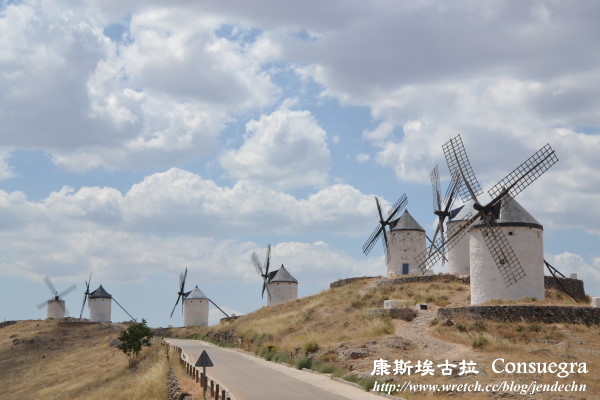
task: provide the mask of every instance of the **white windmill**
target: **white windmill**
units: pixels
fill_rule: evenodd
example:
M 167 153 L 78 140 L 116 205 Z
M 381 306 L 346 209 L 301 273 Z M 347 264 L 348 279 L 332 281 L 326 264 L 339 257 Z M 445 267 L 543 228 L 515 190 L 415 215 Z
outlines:
M 268 300 L 267 305 L 275 305 L 299 298 L 298 297 L 298 282 L 283 265 L 277 270 L 273 271 L 269 271 L 270 266 L 271 248 L 269 243 L 264 265 L 264 273 L 263 266 L 255 252 L 252 253 L 251 260 L 257 272 L 263 279 L 262 297 L 267 290 Z
M 460 225 L 445 238 L 443 234 L 431 245 L 443 250 L 439 252 L 426 251 L 418 256 L 419 267 L 423 272 L 432 267 L 440 258 L 444 248 L 452 249 L 469 232 L 469 259 L 471 279 L 471 303 L 476 304 L 492 299 L 517 299 L 528 297 L 544 298 L 544 285 L 543 274 L 544 264 L 543 255 L 542 226 L 513 198 L 558 161 L 556 154 L 548 144 L 539 150 L 487 192 L 492 199 L 486 204 L 480 203 L 477 197 L 483 193 L 470 164 L 460 136 L 456 136 L 443 146 L 446 159 L 451 175 L 462 177 L 457 190 L 464 202 L 472 200 L 472 210 L 466 209 L 464 215 L 460 216 Z
M 171 318 L 180 300 L 182 300 L 182 311 L 185 327 L 192 326 L 208 326 L 209 312 L 209 303 L 211 303 L 227 317 L 230 316 L 226 313 L 200 290 L 196 284 L 195 288 L 191 291 L 185 293 L 185 283 L 187 276 L 187 267 L 184 272 L 180 274 L 179 281 L 179 286 L 178 297 L 170 316 Z
M 80 320 L 87 300 L 90 312 L 90 322 L 111 322 L 112 306 L 112 300 L 130 317 L 132 321 L 136 321 L 136 319 L 128 313 L 120 303 L 100 285 L 97 289 L 91 292 L 88 290 L 91 282 L 91 273 L 89 280 L 85 282 L 86 288 L 80 314 Z
M 61 298 L 72 292 L 76 289 L 76 285 L 72 285 L 66 289 L 59 293 L 51 281 L 49 277 L 45 277 L 44 280 L 48 288 L 53 295 L 54 296 L 44 302 L 37 305 L 37 308 L 40 309 L 47 307 L 47 319 L 56 318 L 63 318 L 69 314 L 68 310 L 65 305 L 65 301 Z

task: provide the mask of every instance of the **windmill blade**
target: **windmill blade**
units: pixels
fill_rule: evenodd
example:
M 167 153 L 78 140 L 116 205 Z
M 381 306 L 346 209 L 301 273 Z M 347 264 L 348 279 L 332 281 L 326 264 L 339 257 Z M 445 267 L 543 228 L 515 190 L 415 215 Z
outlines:
M 89 280 L 85 281 L 86 289 L 84 293 L 84 297 L 80 313 L 80 317 L 79 317 L 81 320 L 86 301 L 90 301 L 88 299 L 90 292 L 89 293 L 89 288 L 91 283 L 91 279 L 92 273 L 90 273 Z
M 81 320 L 83 312 L 85 304 L 87 300 L 87 294 L 84 294 L 84 297 L 83 302 L 81 308 L 80 315 L 79 319 L 80 318 Z
M 254 266 L 257 272 L 261 277 L 263 274 L 262 266 L 258 257 L 256 253 L 254 251 L 251 256 L 251 259 Z
M 178 304 L 181 297 L 181 295 L 178 295 L 177 301 L 176 302 L 170 315 L 170 318 L 172 318 L 172 316 Z
M 498 197 L 506 191 L 511 197 L 514 197 L 544 173 L 558 161 L 558 157 L 548 143 L 515 169 L 488 191 L 492 198 Z
M 445 239 L 441 237 L 437 238 L 430 246 L 416 256 L 417 265 L 423 274 L 425 271 L 432 268 L 442 257 L 440 253 L 432 250 L 431 247 L 440 248 L 445 244 L 446 251 L 449 251 L 467 232 L 470 227 L 481 215 L 481 211 L 475 212 L 477 213 L 471 212 L 466 215 L 464 220 L 464 224 L 449 237 Z
M 73 284 L 68 288 L 62 291 L 61 293 L 57 294 L 57 297 L 61 297 L 71 293 L 72 292 L 77 288 L 75 284 Z
M 70 316 L 70 312 L 66 306 L 67 305 L 63 303 L 59 303 L 61 304 L 61 308 L 63 308 L 64 313 L 65 317 L 66 317 Z
M 440 252 L 440 255 L 442 259 L 442 263 L 447 262 L 447 259 L 444 253 L 443 248 L 435 246 L 435 244 L 433 240 L 431 239 L 426 235 L 426 239 L 428 240 L 430 244 L 430 248 L 428 249 L 438 252 Z
M 393 205 L 388 211 L 388 217 L 386 221 L 388 221 L 392 220 L 399 211 L 405 207 L 408 201 L 406 194 L 403 194 Z M 379 202 L 377 198 L 376 197 L 377 203 L 379 206 Z M 381 212 L 380 215 L 381 217 Z
M 50 298 L 52 299 L 49 299 L 37 305 L 37 308 L 41 310 L 43 308 L 47 306 L 48 302 L 53 300 L 55 298 Z
M 131 319 L 131 320 L 136 321 L 136 319 L 124 309 L 124 308 L 113 296 L 112 299 Z
M 494 260 L 507 287 L 518 282 L 522 278 L 526 275 L 507 238 L 502 229 L 496 223 L 491 216 L 484 218 L 484 223 L 482 229 L 482 234 L 485 242 Z
M 390 255 L 388 239 L 384 230 L 383 235 L 384 240 L 382 241 L 383 245 L 385 258 L 386 260 L 386 264 L 389 264 L 391 255 Z
M 229 315 L 223 311 L 220 307 L 209 298 L 208 300 L 228 318 L 229 318 Z
M 187 275 L 187 267 L 186 267 L 183 273 L 180 274 L 180 295 L 184 290 L 185 286 L 185 282 Z
M 462 178 L 460 174 L 456 173 L 457 174 L 453 175 L 444 197 L 443 203 L 445 206 L 444 212 L 448 214 L 456 198 L 456 194 L 459 188 L 462 181 Z
M 384 227 L 380 225 L 374 229 L 374 230 L 367 240 L 363 245 L 362 249 L 364 254 L 367 255 L 369 254 L 372 248 L 373 248 L 379 237 L 379 236 L 384 229 Z
M 268 291 L 267 286 L 267 278 L 265 277 L 264 279 L 262 291 L 261 296 L 261 298 L 264 298 L 264 293 L 267 288 L 267 292 Z
M 468 184 L 475 196 L 481 194 L 482 190 L 475 176 L 466 152 L 460 135 L 459 135 L 447 142 L 442 146 L 446 160 L 451 176 L 454 176 L 462 171 L 462 175 L 464 176 L 464 183 Z M 460 196 L 464 202 L 470 200 L 472 196 L 466 185 L 460 184 L 458 190 Z
M 265 276 L 267 276 L 269 272 L 270 263 L 271 253 L 271 248 L 270 244 L 268 244 L 267 255 L 266 253 L 265 264 Z
M 441 194 L 440 185 L 439 170 L 436 164 L 434 168 L 431 172 L 430 175 L 432 185 L 433 201 L 433 206 L 434 210 L 441 210 L 442 208 Z
M 47 277 L 44 277 L 44 281 L 51 292 L 56 296 L 58 295 L 58 293 L 55 287 L 51 281 L 49 277 L 45 276 Z

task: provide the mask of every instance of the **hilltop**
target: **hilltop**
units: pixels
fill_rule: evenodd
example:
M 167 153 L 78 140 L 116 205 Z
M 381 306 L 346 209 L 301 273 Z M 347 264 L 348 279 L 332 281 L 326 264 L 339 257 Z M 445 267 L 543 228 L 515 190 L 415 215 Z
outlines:
M 0 324 L 0 398 L 4 400 L 51 399 L 84 399 L 88 400 L 101 399 L 166 399 L 166 383 L 167 365 L 164 361 L 164 354 L 157 345 L 145 350 L 142 362 L 137 365 L 135 373 L 129 370 L 127 357 L 115 347 L 118 342 L 116 338 L 120 332 L 126 328 L 126 324 L 92 323 L 68 318 L 64 320 L 43 320 L 7 322 Z
M 412 383 L 461 383 L 479 381 L 494 383 L 501 379 L 527 383 L 534 379 L 539 383 L 555 383 L 556 375 L 544 374 L 515 376 L 506 374 L 498 375 L 491 370 L 491 362 L 498 357 L 513 361 L 538 362 L 562 362 L 585 361 L 589 371 L 597 371 L 600 366 L 600 329 L 599 325 L 557 324 L 518 322 L 512 323 L 462 319 L 442 320 L 437 319 L 437 311 L 440 307 L 469 305 L 469 284 L 445 275 L 441 275 L 430 282 L 415 282 L 383 287 L 377 287 L 378 278 L 359 279 L 344 286 L 328 289 L 318 294 L 274 306 L 264 307 L 254 312 L 209 328 L 176 328 L 170 330 L 170 336 L 203 338 L 222 345 L 239 347 L 274 361 L 296 364 L 336 375 L 366 386 L 372 385 L 375 377 L 371 376 L 374 360 L 410 360 L 414 363 L 428 359 L 437 364 L 446 361 L 474 360 L 481 372 L 476 376 L 410 376 Z M 383 300 L 396 299 L 412 309 L 416 303 L 428 303 L 430 310 L 423 310 L 411 321 L 368 315 L 368 309 L 383 307 Z M 548 289 L 545 300 L 527 299 L 509 304 L 580 306 L 567 296 L 553 289 Z M 575 381 L 587 384 L 587 394 L 600 392 L 600 385 L 592 380 L 595 372 L 585 374 L 574 374 L 561 381 Z M 580 399 L 586 393 L 560 393 L 561 399 Z M 403 393 L 404 398 L 443 398 L 424 393 L 407 395 Z M 473 399 L 490 397 L 468 394 L 455 394 Z M 407 377 L 392 376 L 394 382 L 403 382 Z M 503 393 L 504 399 L 520 395 Z M 547 394 L 542 398 L 555 398 Z

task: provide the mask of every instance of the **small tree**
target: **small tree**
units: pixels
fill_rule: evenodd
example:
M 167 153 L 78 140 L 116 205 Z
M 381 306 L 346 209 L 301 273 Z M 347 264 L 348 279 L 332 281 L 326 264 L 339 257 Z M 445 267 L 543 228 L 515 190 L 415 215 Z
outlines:
M 151 345 L 150 341 L 153 337 L 153 333 L 146 323 L 144 318 L 141 323 L 135 323 L 120 334 L 118 338 L 121 343 L 117 347 L 130 357 L 130 362 L 136 358 L 137 358 L 143 347 Z

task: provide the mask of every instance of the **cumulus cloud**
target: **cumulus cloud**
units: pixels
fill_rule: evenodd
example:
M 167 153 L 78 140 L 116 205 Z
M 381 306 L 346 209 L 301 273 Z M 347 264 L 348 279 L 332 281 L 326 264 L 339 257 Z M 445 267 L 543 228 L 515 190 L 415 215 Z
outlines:
M 584 281 L 585 285 L 585 291 L 594 297 L 600 296 L 600 258 L 594 258 L 591 262 L 587 261 L 582 257 L 580 255 L 568 252 L 565 252 L 560 254 L 547 256 L 548 262 L 555 267 L 565 275 L 568 276 L 572 273 L 576 273 L 579 279 Z
M 2 274 L 35 277 L 43 273 L 67 277 L 75 276 L 83 270 L 92 270 L 100 278 L 111 279 L 116 276 L 125 281 L 138 281 L 149 275 L 166 269 L 178 271 L 183 264 L 204 271 L 206 276 L 221 276 L 215 265 L 229 265 L 228 271 L 248 278 L 254 274 L 248 267 L 248 259 L 256 244 L 246 241 L 244 234 L 262 232 L 282 238 L 306 234 L 357 236 L 366 235 L 365 227 L 371 223 L 372 198 L 349 185 L 338 184 L 326 187 L 304 198 L 297 199 L 291 195 L 248 182 L 239 182 L 232 187 L 224 187 L 191 172 L 173 168 L 167 171 L 150 175 L 124 193 L 109 187 L 84 187 L 76 190 L 67 186 L 38 202 L 29 201 L 22 192 L 0 192 L 0 208 L 6 216 L 0 225 L 0 238 L 3 244 L 0 250 L 0 270 Z M 343 257 L 335 261 L 330 258 L 332 265 L 326 268 L 345 268 L 353 264 Z M 324 258 L 326 253 L 336 254 L 337 250 L 321 244 L 315 247 Z
M 263 108 L 271 103 L 278 92 L 268 74 L 262 70 L 262 64 L 278 57 L 277 45 L 267 38 L 243 35 L 224 37 L 217 34 L 224 21 L 212 16 L 195 14 L 180 8 L 141 8 L 126 21 L 124 40 L 113 42 L 103 31 L 109 22 L 74 4 L 32 1 L 6 5 L 0 17 L 0 45 L 3 49 L 1 57 L 4 72 L 0 77 L 0 137 L 7 146 L 42 150 L 52 155 L 52 161 L 78 173 L 100 167 L 112 170 L 122 168 L 143 168 L 173 164 L 215 152 L 216 139 L 231 119 L 231 115 Z
M 326 140 L 327 134 L 319 125 L 310 112 L 290 110 L 286 108 L 281 108 L 268 115 L 264 115 L 258 120 L 249 121 L 246 125 L 246 134 L 245 141 L 239 149 L 226 151 L 220 159 L 221 166 L 234 178 L 255 181 L 281 188 L 293 188 L 307 186 L 322 186 L 327 183 L 330 166 L 330 155 Z

